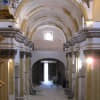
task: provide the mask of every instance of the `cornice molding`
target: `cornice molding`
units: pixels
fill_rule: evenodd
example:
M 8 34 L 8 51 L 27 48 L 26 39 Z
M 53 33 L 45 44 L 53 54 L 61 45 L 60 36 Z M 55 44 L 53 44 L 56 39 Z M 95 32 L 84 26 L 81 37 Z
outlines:
M 94 29 L 84 29 L 80 31 L 78 36 L 72 38 L 73 45 L 75 43 L 79 43 L 84 41 L 88 38 L 100 38 L 100 29 L 92 28 Z
M 91 29 L 93 28 L 88 29 L 86 28 L 78 32 L 78 35 L 74 37 L 69 41 L 65 42 L 67 43 L 63 45 L 65 46 L 63 47 L 68 48 L 69 46 L 73 46 L 77 43 L 80 43 L 84 41 L 88 38 L 100 38 L 100 29 L 95 28 Z
M 22 31 L 21 33 L 18 29 L 10 28 L 0 28 L 0 36 L 2 36 L 4 38 L 14 38 L 17 42 L 22 43 L 26 46 L 29 46 L 27 47 L 32 48 L 33 47 L 33 43 L 30 41 L 24 36 L 23 37 Z

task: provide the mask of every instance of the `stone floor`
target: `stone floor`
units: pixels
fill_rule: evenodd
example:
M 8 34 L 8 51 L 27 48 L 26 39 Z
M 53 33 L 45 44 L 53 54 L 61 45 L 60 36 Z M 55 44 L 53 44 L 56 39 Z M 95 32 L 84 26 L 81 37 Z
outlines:
M 64 93 L 63 87 L 62 89 L 59 85 L 59 87 L 54 86 L 46 87 L 44 86 L 40 87 L 42 86 L 36 88 L 37 92 L 37 93 L 38 94 L 29 96 L 28 100 L 68 100 L 66 95 Z

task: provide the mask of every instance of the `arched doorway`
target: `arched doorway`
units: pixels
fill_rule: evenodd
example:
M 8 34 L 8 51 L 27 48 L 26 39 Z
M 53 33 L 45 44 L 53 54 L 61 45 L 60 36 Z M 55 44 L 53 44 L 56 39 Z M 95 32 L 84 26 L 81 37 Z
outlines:
M 56 86 L 58 85 L 63 87 L 64 89 L 66 86 L 66 84 L 68 88 L 68 80 L 66 79 L 65 68 L 64 64 L 60 61 L 55 59 L 40 59 L 42 60 L 38 60 L 32 67 L 32 84 L 33 88 L 35 86 L 39 86 L 43 83 L 46 83 L 44 84 L 49 86 L 52 85 L 56 85 Z

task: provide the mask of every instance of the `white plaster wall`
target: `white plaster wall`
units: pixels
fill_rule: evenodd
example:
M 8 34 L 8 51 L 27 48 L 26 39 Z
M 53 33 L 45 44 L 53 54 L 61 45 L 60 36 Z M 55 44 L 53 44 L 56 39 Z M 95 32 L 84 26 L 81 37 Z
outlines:
M 66 68 L 67 64 L 66 59 L 66 54 L 64 52 L 60 51 L 33 51 L 32 56 L 32 60 L 31 58 L 32 62 L 32 65 L 36 62 L 41 59 L 47 58 L 51 58 L 56 59 L 62 62 L 62 64 L 63 62 Z

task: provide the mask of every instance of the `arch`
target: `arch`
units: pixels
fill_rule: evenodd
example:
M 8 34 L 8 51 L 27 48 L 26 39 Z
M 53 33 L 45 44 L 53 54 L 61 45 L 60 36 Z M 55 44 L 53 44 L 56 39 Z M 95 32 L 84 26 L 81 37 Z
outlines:
M 50 65 L 48 70 L 49 72 L 48 71 L 49 76 L 49 80 L 55 81 L 53 79 L 53 77 L 57 75 L 57 76 L 60 75 L 59 77 L 60 78 L 56 80 L 57 84 L 62 85 L 63 87 L 64 83 L 63 83 L 65 80 L 68 81 L 68 73 L 66 73 L 66 69 L 64 63 L 57 59 L 53 58 L 42 58 L 44 59 L 40 59 L 33 64 L 32 67 L 31 74 L 32 72 L 31 76 L 32 74 L 32 84 L 36 85 L 40 85 L 42 81 L 43 83 L 44 79 L 44 64 L 42 64 L 46 61 L 48 61 L 49 65 Z M 39 79 L 36 78 L 37 76 L 38 78 Z M 52 73 L 53 70 L 53 75 Z
M 66 69 L 67 69 L 66 55 L 64 52 L 60 52 L 59 50 L 59 52 L 55 51 L 33 51 L 32 56 L 32 63 L 31 68 L 32 66 L 35 62 L 36 62 L 41 59 L 54 59 L 58 60 L 63 63 Z
M 20 18 L 20 24 L 23 23 L 24 19 L 27 19 L 28 26 L 27 23 L 25 27 L 25 32 L 24 32 L 27 37 L 29 37 L 30 40 L 34 32 L 37 29 L 38 25 L 34 30 L 34 23 L 35 25 L 39 23 L 41 24 L 39 25 L 42 25 L 46 23 L 47 24 L 52 24 L 52 23 L 49 22 L 53 21 L 53 24 L 53 25 L 61 29 L 62 28 L 63 30 L 66 37 L 66 39 L 70 40 L 74 33 L 81 29 L 81 25 L 82 25 L 81 21 L 82 17 L 82 13 L 80 9 L 79 10 L 80 6 L 78 3 L 77 3 L 71 0 L 63 0 L 63 2 L 59 0 L 55 0 L 54 3 L 50 0 L 48 0 L 49 2 L 50 3 L 43 1 L 39 0 L 38 3 L 36 0 L 30 1 L 28 1 L 24 0 L 23 3 L 20 4 L 16 10 L 15 14 L 16 18 Z M 46 21 L 43 22 L 42 20 L 41 22 L 42 18 Z M 62 27 L 64 26 L 64 30 Z M 33 30 L 31 33 L 31 29 Z M 20 11 L 18 10 L 19 8 L 20 10 Z M 78 12 L 75 11 L 77 10 Z M 61 16 L 64 15 L 63 17 Z M 54 20 L 55 18 L 55 22 Z M 60 25 L 58 24 L 60 23 Z M 63 20 L 64 19 L 66 20 Z M 59 20 L 59 23 L 58 22 Z M 29 35 L 30 34 L 30 37 Z
M 66 39 L 71 38 L 72 34 L 71 29 L 68 27 L 65 28 L 63 24 L 58 21 L 56 21 L 56 23 L 51 21 L 47 19 L 49 21 L 44 22 L 44 21 L 38 24 L 35 24 L 34 27 L 31 28 L 31 30 L 30 34 L 27 34 L 27 35 L 31 41 L 32 37 L 37 29 L 41 26 L 50 25 L 50 26 L 54 26 L 62 31 L 64 35 L 66 38 Z M 45 18 L 45 20 L 46 20 L 46 19 Z M 42 24 L 41 25 L 41 23 L 42 23 Z M 49 24 L 48 25 L 48 23 L 49 23 Z M 65 29 L 66 29 L 66 30 L 65 31 Z

